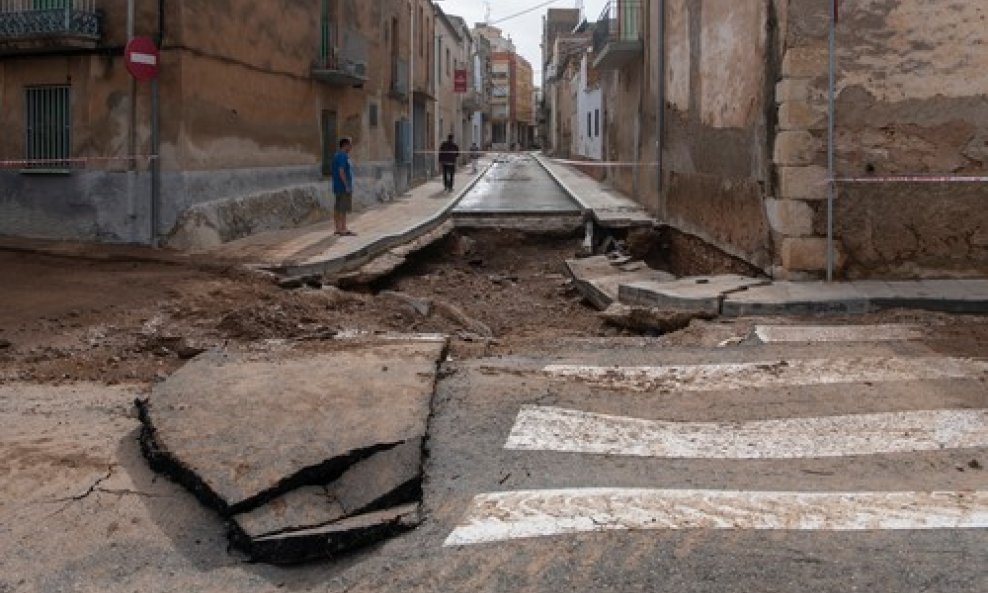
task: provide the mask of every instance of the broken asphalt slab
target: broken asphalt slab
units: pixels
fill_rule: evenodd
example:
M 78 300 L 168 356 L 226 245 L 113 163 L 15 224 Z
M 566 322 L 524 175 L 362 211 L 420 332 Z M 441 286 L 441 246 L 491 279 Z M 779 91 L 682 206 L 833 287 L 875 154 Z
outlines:
M 137 402 L 142 422 L 142 449 L 153 467 L 189 489 L 203 502 L 231 521 L 231 543 L 254 556 L 257 539 L 277 537 L 280 552 L 271 556 L 279 562 L 298 562 L 320 553 L 311 549 L 294 560 L 283 551 L 298 548 L 293 535 L 318 529 L 333 533 L 334 546 L 318 548 L 338 550 L 349 541 L 363 541 L 363 534 L 390 532 L 413 523 L 409 513 L 386 517 L 381 530 L 360 518 L 398 504 L 417 503 L 421 497 L 422 442 L 425 437 L 438 365 L 446 349 L 446 338 L 392 338 L 336 341 L 320 349 L 280 346 L 277 351 L 216 351 L 200 356 L 154 389 L 149 399 Z M 359 525 L 355 534 L 342 526 Z
M 619 288 L 621 284 L 646 281 L 663 282 L 674 281 L 677 277 L 666 272 L 650 269 L 639 262 L 632 264 L 603 255 L 586 258 L 567 260 L 565 264 L 569 274 L 574 281 L 576 287 L 589 303 L 599 310 L 604 311 L 619 300 Z

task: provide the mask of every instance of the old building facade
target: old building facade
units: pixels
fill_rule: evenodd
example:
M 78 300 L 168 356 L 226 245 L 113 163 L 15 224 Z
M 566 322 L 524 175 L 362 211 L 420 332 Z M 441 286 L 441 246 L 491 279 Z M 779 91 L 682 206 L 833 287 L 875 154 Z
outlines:
M 978 51 L 988 40 L 988 30 L 978 24 L 988 17 L 988 6 L 966 2 L 949 11 L 922 0 L 883 2 L 842 2 L 836 26 L 834 128 L 835 195 L 832 225 L 828 213 L 829 32 L 831 2 L 812 0 L 761 0 L 733 3 L 714 0 L 613 0 L 595 25 L 594 64 L 600 71 L 606 122 L 602 156 L 607 161 L 638 163 L 637 167 L 608 167 L 610 182 L 634 197 L 665 222 L 700 237 L 778 277 L 822 277 L 828 265 L 828 228 L 832 228 L 836 277 L 900 277 L 984 275 L 988 270 L 988 186 L 982 179 L 988 171 L 985 149 L 988 126 L 988 79 L 978 74 L 988 65 L 988 52 Z
M 432 149 L 435 107 L 432 52 L 435 22 L 431 2 L 355 1 L 322 0 L 304 3 L 281 0 L 256 4 L 242 0 L 178 0 L 137 3 L 133 33 L 157 38 L 161 49 L 158 105 L 159 195 L 151 193 L 151 90 L 148 84 L 133 85 L 123 65 L 122 49 L 128 38 L 127 2 L 106 0 L 54 0 L 42 6 L 7 3 L 0 17 L 0 150 L 0 234 L 147 243 L 152 236 L 179 245 L 210 244 L 259 230 L 297 224 L 323 214 L 328 196 L 323 175 L 339 138 L 353 137 L 359 203 L 366 205 L 394 198 L 422 171 L 412 171 L 412 151 Z

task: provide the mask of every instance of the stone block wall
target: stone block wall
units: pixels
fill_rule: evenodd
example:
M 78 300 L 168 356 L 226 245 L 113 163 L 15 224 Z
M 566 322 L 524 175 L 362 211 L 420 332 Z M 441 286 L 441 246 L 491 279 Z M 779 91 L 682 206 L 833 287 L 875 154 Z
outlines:
M 788 39 L 783 51 L 781 78 L 776 85 L 775 94 L 778 116 L 773 155 L 777 178 L 776 197 L 766 200 L 766 210 L 777 248 L 774 277 L 798 279 L 825 273 L 827 258 L 826 225 L 821 238 L 817 218 L 825 215 L 828 192 L 826 158 L 828 117 L 827 112 L 827 81 L 829 52 L 825 38 L 798 39 Z
M 988 176 L 988 53 L 982 50 L 988 42 L 988 6 L 981 2 L 959 2 L 944 6 L 923 0 L 897 0 L 893 2 L 845 2 L 837 28 L 836 75 L 836 174 L 835 235 L 839 278 L 899 278 L 988 275 L 988 182 L 957 182 L 952 178 Z M 829 3 L 816 0 L 781 0 L 783 60 L 775 95 L 778 117 L 773 156 L 777 183 L 776 196 L 765 205 L 776 243 L 776 277 L 821 276 L 826 267 L 827 156 L 826 152 Z M 928 178 L 922 182 L 904 182 L 905 176 Z

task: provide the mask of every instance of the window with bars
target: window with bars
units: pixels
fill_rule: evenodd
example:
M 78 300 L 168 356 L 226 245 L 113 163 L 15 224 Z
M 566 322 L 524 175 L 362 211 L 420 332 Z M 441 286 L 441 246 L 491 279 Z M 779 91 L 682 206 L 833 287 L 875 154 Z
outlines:
M 25 88 L 26 125 L 25 158 L 30 162 L 27 168 L 34 169 L 65 169 L 69 167 L 69 159 L 71 155 L 70 86 L 41 86 Z

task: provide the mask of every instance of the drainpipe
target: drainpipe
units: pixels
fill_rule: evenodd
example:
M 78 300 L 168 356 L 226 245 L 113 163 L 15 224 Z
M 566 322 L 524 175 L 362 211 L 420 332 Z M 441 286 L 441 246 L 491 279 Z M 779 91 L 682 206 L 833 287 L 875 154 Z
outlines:
M 414 158 L 415 160 L 414 145 L 415 126 L 414 119 L 414 103 L 415 55 L 415 23 L 416 7 L 414 2 L 410 4 L 410 41 L 409 78 L 409 85 L 408 89 L 409 97 L 409 141 L 409 180 L 408 185 L 410 190 L 414 177 Z
M 665 52 L 665 14 L 666 4 L 665 0 L 657 0 L 659 4 L 657 29 L 658 37 L 658 76 L 657 99 L 656 147 L 658 203 L 657 212 L 664 218 L 662 193 L 664 188 L 663 181 L 663 159 L 665 120 L 665 97 L 666 93 L 665 82 L 666 73 Z
M 828 222 L 827 233 L 827 282 L 833 282 L 835 265 L 834 256 L 834 206 L 836 190 L 835 171 L 835 73 L 836 66 L 835 61 L 837 9 L 837 0 L 833 0 L 830 4 L 829 45 L 829 72 L 828 95 L 828 185 L 827 218 Z
M 151 247 L 159 247 L 158 235 L 159 215 L 161 195 L 160 140 L 159 85 L 160 74 L 151 81 L 151 132 L 150 136 L 151 156 Z M 165 28 L 165 0 L 158 0 L 158 24 L 155 42 L 158 47 L 162 48 Z
M 129 120 L 127 153 L 129 160 L 129 169 L 134 172 L 137 167 L 136 151 L 137 81 L 133 77 L 129 77 L 130 81 L 129 110 Z M 128 0 L 127 5 L 127 16 L 126 33 L 128 42 L 135 36 L 135 0 Z

